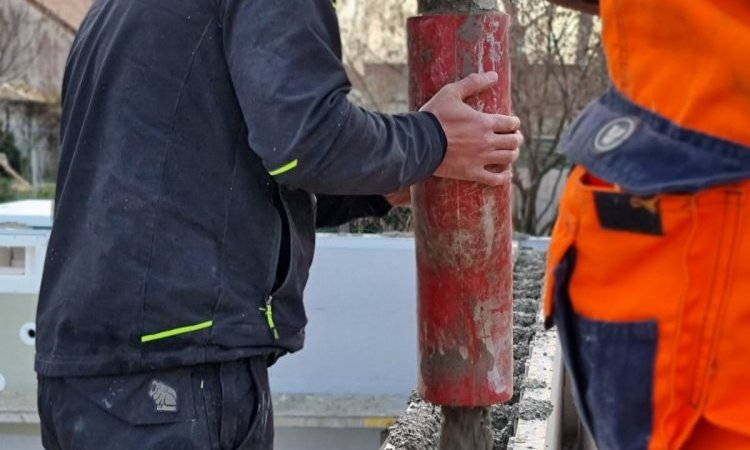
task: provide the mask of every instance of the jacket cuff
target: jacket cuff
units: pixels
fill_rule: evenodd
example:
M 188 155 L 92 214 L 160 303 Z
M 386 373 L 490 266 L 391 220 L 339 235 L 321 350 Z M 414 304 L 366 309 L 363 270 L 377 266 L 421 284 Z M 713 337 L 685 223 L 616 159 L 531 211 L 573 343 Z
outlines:
M 429 112 L 422 112 L 419 114 L 425 114 L 431 119 L 435 126 L 439 140 L 440 144 L 440 148 L 442 148 L 442 155 L 440 159 L 440 164 L 441 164 L 445 156 L 447 149 L 447 137 L 443 128 L 437 117 L 433 113 Z

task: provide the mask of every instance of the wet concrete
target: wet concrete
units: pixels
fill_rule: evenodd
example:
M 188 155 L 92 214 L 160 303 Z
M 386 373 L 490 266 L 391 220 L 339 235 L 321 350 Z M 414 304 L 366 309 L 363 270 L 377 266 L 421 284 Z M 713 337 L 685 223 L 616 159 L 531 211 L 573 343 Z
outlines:
M 493 450 L 494 443 L 490 408 L 475 408 L 443 407 L 439 450 Z
M 514 337 L 513 351 L 514 361 L 514 395 L 508 403 L 492 407 L 489 411 L 489 421 L 491 425 L 492 446 L 485 448 L 495 450 L 505 450 L 512 435 L 518 418 L 545 418 L 552 412 L 552 405 L 548 402 L 525 402 L 522 409 L 518 404 L 521 393 L 526 386 L 524 378 L 525 367 L 530 353 L 530 343 L 536 332 L 542 329 L 538 316 L 544 272 L 545 253 L 531 250 L 522 250 L 516 260 L 513 277 L 514 307 L 513 315 L 514 321 L 513 333 Z M 415 395 L 407 411 L 390 430 L 387 449 L 400 450 L 453 450 L 473 447 L 449 447 L 445 444 L 462 445 L 460 441 L 456 444 L 455 435 L 452 430 L 450 440 L 440 447 L 440 433 L 445 421 L 440 407 L 435 406 L 423 401 Z M 460 427 L 464 417 L 451 417 L 449 425 L 451 430 Z M 475 419 L 483 417 L 480 412 L 471 424 L 472 430 L 479 430 L 482 426 Z

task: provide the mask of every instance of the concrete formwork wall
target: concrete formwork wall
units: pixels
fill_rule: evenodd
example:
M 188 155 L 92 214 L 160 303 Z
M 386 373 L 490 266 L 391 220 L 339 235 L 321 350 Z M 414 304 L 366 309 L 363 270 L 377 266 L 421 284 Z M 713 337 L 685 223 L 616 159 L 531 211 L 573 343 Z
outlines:
M 299 353 L 282 358 L 271 371 L 272 390 L 282 393 L 368 394 L 373 395 L 401 395 L 406 400 L 416 384 L 417 373 L 416 324 L 416 277 L 414 259 L 414 241 L 410 238 L 360 237 L 346 237 L 329 235 L 319 237 L 309 282 L 305 292 L 305 302 L 309 323 L 307 327 L 305 349 Z

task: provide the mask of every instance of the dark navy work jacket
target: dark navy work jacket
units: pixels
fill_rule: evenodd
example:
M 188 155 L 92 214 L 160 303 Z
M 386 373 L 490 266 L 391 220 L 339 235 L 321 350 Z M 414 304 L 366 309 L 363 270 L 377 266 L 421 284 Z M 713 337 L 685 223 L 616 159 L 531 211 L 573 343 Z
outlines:
M 435 117 L 422 112 L 396 116 L 368 112 L 347 101 L 350 85 L 342 65 L 338 24 L 330 0 L 97 0 L 78 33 L 68 62 L 63 89 L 62 148 L 55 217 L 41 289 L 37 321 L 37 371 L 44 376 L 80 376 L 124 373 L 234 359 L 266 353 L 292 352 L 302 348 L 306 319 L 301 299 L 313 253 L 317 193 L 329 212 L 337 201 L 349 217 L 388 210 L 380 194 L 395 191 L 433 174 L 445 154 L 445 137 Z M 379 195 L 358 199 L 329 197 L 325 195 Z

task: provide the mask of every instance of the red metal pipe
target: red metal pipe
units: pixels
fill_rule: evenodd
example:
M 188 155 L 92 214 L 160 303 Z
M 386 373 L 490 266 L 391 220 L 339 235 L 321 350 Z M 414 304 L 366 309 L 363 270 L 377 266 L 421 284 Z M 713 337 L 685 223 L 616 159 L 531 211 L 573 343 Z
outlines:
M 413 188 L 413 205 L 417 250 L 418 292 L 418 322 L 420 364 L 419 391 L 423 398 L 435 404 L 463 407 L 480 407 L 505 402 L 512 396 L 512 236 L 510 212 L 510 185 L 490 189 L 477 184 L 433 177 Z M 411 18 L 408 22 L 410 73 L 410 105 L 416 111 L 443 86 L 474 72 L 496 71 L 499 75 L 498 86 L 482 95 L 468 100 L 469 105 L 485 112 L 510 114 L 510 71 L 508 55 L 508 15 L 497 12 L 438 14 Z

